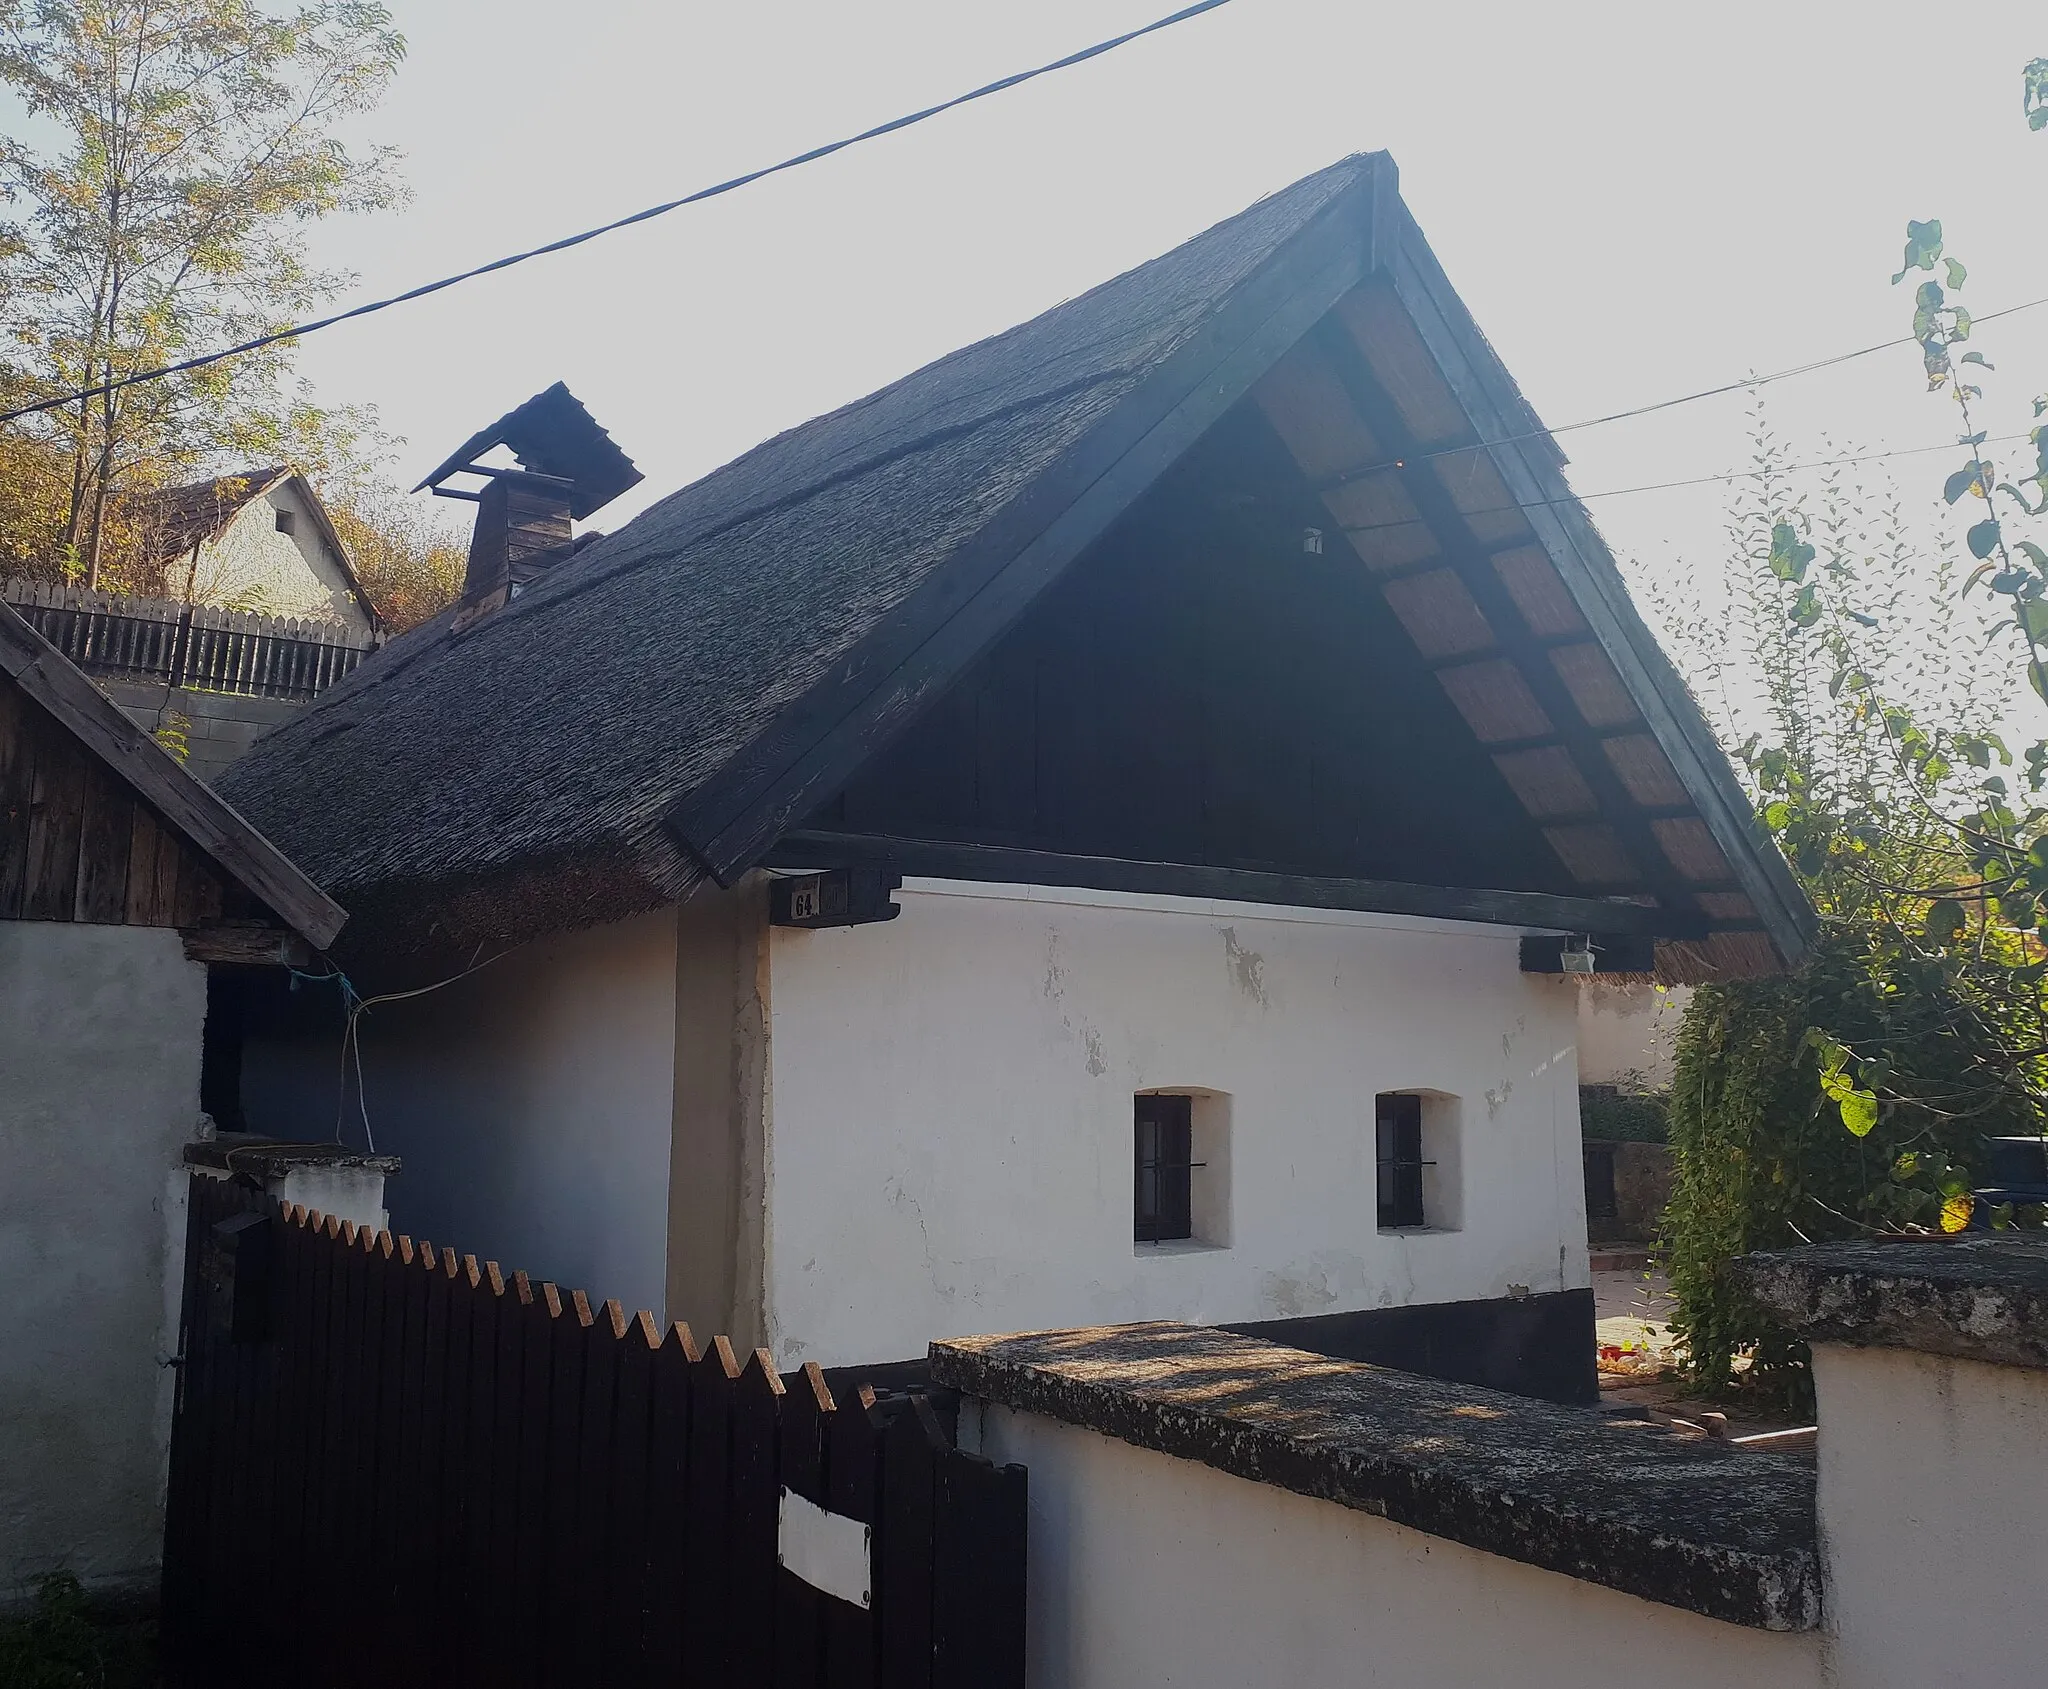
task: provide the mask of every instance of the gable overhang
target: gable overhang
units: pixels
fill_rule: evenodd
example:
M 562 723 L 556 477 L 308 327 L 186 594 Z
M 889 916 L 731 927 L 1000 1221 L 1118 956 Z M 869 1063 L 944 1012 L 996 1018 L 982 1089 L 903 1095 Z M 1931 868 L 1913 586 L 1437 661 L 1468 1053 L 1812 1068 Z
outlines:
M 668 813 L 667 828 L 719 884 L 730 886 L 982 654 L 1345 294 L 1392 263 L 1399 196 L 1392 157 L 1377 153 L 1359 182 L 1336 198 L 1242 282 L 1201 327 L 844 658 L 829 675 Z
M 1301 462 L 1345 531 L 1344 493 L 1371 480 L 1434 540 L 1429 557 L 1401 570 L 1367 569 L 1420 649 L 1424 646 L 1400 585 L 1453 574 L 1488 642 L 1452 651 L 1439 676 L 1506 776 L 1555 758 L 1582 810 L 1511 775 L 1508 783 L 1588 890 L 1584 899 L 1424 888 L 1373 881 L 1238 883 L 1243 898 L 1401 911 L 1429 907 L 1528 927 L 1658 935 L 1661 967 L 1673 979 L 1774 971 L 1803 959 L 1816 923 L 1809 903 L 1759 823 L 1691 696 L 1632 604 L 1611 555 L 1561 476 L 1562 457 L 1457 297 L 1399 196 L 1393 161 L 1385 155 L 1230 293 L 1201 328 L 804 696 L 666 816 L 669 834 L 724 886 L 764 861 L 823 861 L 827 839 L 787 837 L 958 678 L 1228 410 L 1259 390 L 1289 357 L 1323 358 L 1357 437 L 1344 474 Z M 1437 391 L 1435 423 L 1420 428 L 1402 411 L 1428 402 L 1378 379 L 1360 352 L 1371 311 L 1392 306 L 1409 319 Z M 1570 633 L 1536 631 L 1493 563 L 1502 552 L 1534 546 L 1570 604 Z M 1018 871 L 1193 888 L 1216 871 L 1197 864 L 1029 862 L 986 862 L 984 876 Z M 1554 655 L 1596 652 L 1627 701 L 1627 732 L 1587 711 Z M 1459 454 L 1512 515 L 1514 544 L 1488 540 L 1472 500 L 1449 490 L 1430 464 Z M 1527 705 L 1527 729 L 1488 736 L 1454 686 L 1502 681 Z M 898 854 L 930 871 L 975 859 L 954 847 L 905 839 Z M 1577 848 L 1629 871 L 1578 868 Z M 842 860 L 864 848 L 835 838 L 829 852 Z

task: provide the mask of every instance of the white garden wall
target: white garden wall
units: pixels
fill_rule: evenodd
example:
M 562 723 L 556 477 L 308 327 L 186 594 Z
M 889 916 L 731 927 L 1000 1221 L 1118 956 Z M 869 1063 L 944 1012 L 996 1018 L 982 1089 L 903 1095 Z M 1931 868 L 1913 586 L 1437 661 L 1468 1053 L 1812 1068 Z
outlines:
M 1581 1689 L 1587 1684 L 1652 1681 L 1662 1689 L 1818 1689 L 1825 1680 L 1819 1635 L 1750 1630 L 1511 1560 L 1362 1513 L 1109 1438 L 1047 1417 L 971 1404 L 962 1429 L 993 1459 L 1029 1467 L 1027 1682 L 1031 1689 L 1244 1689 L 1257 1685 L 1364 1689 Z
M 178 1286 L 184 1227 L 181 1153 L 198 1120 L 201 1036 L 206 1004 L 205 969 L 187 959 L 175 930 L 51 922 L 0 921 L 0 1282 L 9 1288 L 0 1310 L 0 1602 L 36 1574 L 65 1567 L 95 1585 L 146 1586 L 159 1560 Z
M 1819 1509 L 1830 1628 L 1837 1633 L 1839 1682 L 1861 1689 L 2038 1682 L 2048 1618 L 2048 1371 L 1890 1348 L 1814 1344 L 1814 1365 L 1819 1414 Z
M 935 1336 L 1157 1318 L 1231 1322 L 1584 1287 L 1587 1283 L 1570 982 L 1520 973 L 1514 929 L 1108 893 L 913 881 L 898 895 L 902 916 L 887 925 L 771 933 L 765 1337 L 782 1363 L 842 1364 L 918 1356 Z M 1209 1227 L 1218 1247 L 1132 1244 L 1132 1094 L 1148 1088 L 1210 1093 L 1197 1114 L 1228 1112 L 1228 1161 L 1194 1177 L 1228 1181 L 1227 1222 Z M 1376 1228 L 1374 1094 L 1421 1089 L 1457 1177 L 1454 1231 L 1383 1235 Z

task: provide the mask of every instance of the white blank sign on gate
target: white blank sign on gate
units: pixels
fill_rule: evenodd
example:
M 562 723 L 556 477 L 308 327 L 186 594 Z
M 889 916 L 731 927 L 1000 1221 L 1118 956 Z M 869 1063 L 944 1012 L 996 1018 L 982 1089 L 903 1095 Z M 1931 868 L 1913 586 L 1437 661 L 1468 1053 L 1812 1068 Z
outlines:
M 778 1520 L 778 1562 L 811 1587 L 865 1609 L 871 1605 L 870 1549 L 871 1527 L 861 1521 L 829 1512 L 785 1487 L 781 1490 Z

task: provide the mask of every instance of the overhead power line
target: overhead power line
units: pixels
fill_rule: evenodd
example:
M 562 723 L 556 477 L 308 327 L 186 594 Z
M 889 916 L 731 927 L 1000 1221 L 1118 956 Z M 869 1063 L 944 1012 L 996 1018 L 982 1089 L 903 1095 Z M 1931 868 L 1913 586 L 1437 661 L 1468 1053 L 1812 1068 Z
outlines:
M 1231 0 L 1199 0 L 1171 14 L 1032 69 L 1017 72 L 944 101 L 596 227 L 322 318 L 247 340 L 237 345 L 0 413 L 0 425 L 169 376 L 199 369 L 401 305 L 528 261 L 579 246 L 600 237 L 725 194 L 920 123 L 967 104 L 1078 65 L 1222 7 Z
M 1752 376 L 1657 401 L 1553 427 L 1544 426 L 1488 440 L 1410 453 L 1345 474 L 1343 481 L 1354 482 L 1401 466 L 1466 453 L 1478 449 L 1549 439 L 1590 428 L 1637 418 L 1709 398 L 1761 387 L 1902 346 L 1920 344 L 1914 335 L 1909 334 L 1759 376 Z M 1975 324 L 1987 323 L 2047 304 L 2048 296 L 1972 317 Z M 1865 461 L 1859 458 L 1827 461 Z M 1677 482 L 1666 485 L 1685 485 L 1697 483 Z
M 1567 507 L 1601 499 L 1709 485 L 1754 478 L 1764 471 L 1747 469 L 1654 483 L 1569 494 L 1554 498 L 1538 498 L 1459 511 L 1464 516 L 1500 514 L 1537 509 Z M 1774 468 L 1774 474 L 1788 475 L 1821 468 L 1858 464 L 1959 449 L 1957 441 L 1948 441 L 1937 444 L 1818 459 Z M 1426 518 L 1419 516 L 1343 527 L 1344 533 L 1359 534 L 1413 528 L 1424 524 Z M 1994 445 L 2032 438 L 2028 431 L 1986 438 L 1983 444 Z M 1445 453 L 1410 456 L 1384 467 L 1401 468 Z M 1468 445 L 1452 449 L 1458 453 L 1470 453 L 1481 447 Z

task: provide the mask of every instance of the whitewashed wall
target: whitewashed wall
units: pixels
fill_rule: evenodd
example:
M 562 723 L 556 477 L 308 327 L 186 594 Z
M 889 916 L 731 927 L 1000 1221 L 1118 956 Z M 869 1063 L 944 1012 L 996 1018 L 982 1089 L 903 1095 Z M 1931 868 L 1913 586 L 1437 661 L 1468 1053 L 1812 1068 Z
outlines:
M 363 630 L 369 621 L 350 590 L 342 563 L 333 553 L 303 496 L 288 482 L 246 505 L 215 540 L 202 547 L 193 573 L 191 597 L 194 602 L 284 616 L 327 618 Z M 295 532 L 288 535 L 276 529 L 280 511 L 293 516 Z
M 912 881 L 896 922 L 850 929 L 771 932 L 765 1337 L 782 1362 L 859 1363 L 920 1355 L 935 1336 L 1152 1318 L 1238 1321 L 1586 1286 L 1571 983 L 1520 974 L 1513 929 L 1109 894 Z M 1228 1100 L 1227 1248 L 1132 1244 L 1132 1095 L 1146 1089 L 1206 1091 Z M 1456 1127 L 1459 1231 L 1382 1235 L 1377 1228 L 1373 1095 L 1398 1089 L 1434 1092 L 1428 1118 Z
M 7 1291 L 0 1303 L 0 1603 L 36 1574 L 66 1567 L 96 1586 L 148 1587 L 159 1559 L 175 1336 L 183 1229 L 181 1154 L 197 1123 L 206 970 L 184 956 L 180 936 L 169 929 L 0 921 L 0 1283 Z
M 1819 1503 L 1828 1623 L 1836 1637 L 1838 1682 L 1861 1689 L 1907 1689 L 1911 1686 L 2039 1682 L 2048 1648 L 2048 1372 L 1892 1349 L 1815 1344 L 1814 1365 L 1819 1415 Z
M 621 923 L 538 941 L 433 994 L 372 1008 L 362 1022 L 362 1053 L 369 1115 L 378 1151 L 403 1157 L 403 1170 L 385 1189 L 394 1228 L 635 1308 L 663 1309 L 675 1027 L 675 913 L 671 908 Z M 252 1045 L 245 1055 L 244 1101 L 252 1129 L 292 1138 L 329 1137 L 335 1124 L 337 1037 L 285 1045 Z M 345 1142 L 363 1142 L 352 1094 L 340 1131 Z
M 1027 1657 L 1029 1689 L 1243 1689 L 1252 1685 L 1368 1689 L 1580 1689 L 1591 1683 L 1654 1682 L 1661 1689 L 1818 1689 L 1826 1682 L 1819 1636 L 1748 1630 L 1497 1556 L 1361 1513 L 1127 1444 L 1051 1419 L 992 1406 L 963 1426 L 993 1459 L 1029 1467 Z M 2028 1679 L 1928 1677 L 1922 1683 L 2022 1681 Z
M 1627 1090 L 1667 1091 L 1672 1084 L 1678 1033 L 1692 993 L 1689 987 L 1662 988 L 1647 983 L 1615 981 L 1594 976 L 1578 982 L 1577 1029 L 1581 1083 L 1618 1085 Z

